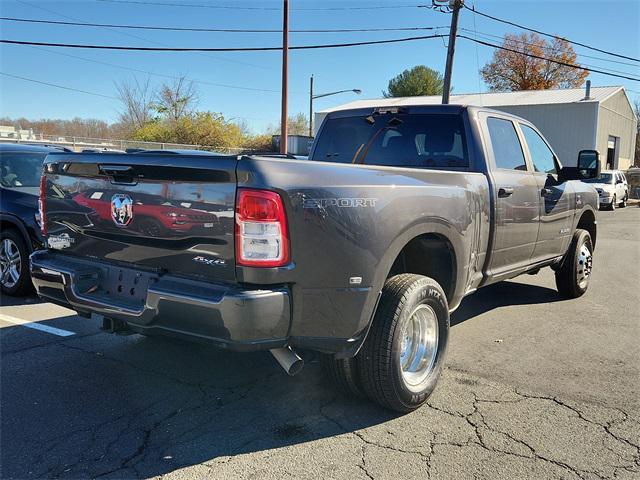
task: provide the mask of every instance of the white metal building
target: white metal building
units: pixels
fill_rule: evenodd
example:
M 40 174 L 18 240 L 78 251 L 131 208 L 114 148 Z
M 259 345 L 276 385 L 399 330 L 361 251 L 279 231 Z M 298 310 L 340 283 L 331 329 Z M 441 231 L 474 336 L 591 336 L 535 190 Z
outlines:
M 527 119 L 536 125 L 548 140 L 563 164 L 570 165 L 575 163 L 579 151 L 583 149 L 595 149 L 600 152 L 603 169 L 628 169 L 634 162 L 636 131 L 636 120 L 633 109 L 623 87 L 619 86 L 610 87 L 591 87 L 587 96 L 587 89 L 567 89 L 452 95 L 449 102 L 453 104 L 484 106 L 511 113 Z M 315 116 L 315 125 L 319 126 L 327 113 L 343 109 L 391 106 L 440 104 L 441 96 L 420 96 L 418 97 L 403 97 L 367 100 L 359 100 L 317 112 Z

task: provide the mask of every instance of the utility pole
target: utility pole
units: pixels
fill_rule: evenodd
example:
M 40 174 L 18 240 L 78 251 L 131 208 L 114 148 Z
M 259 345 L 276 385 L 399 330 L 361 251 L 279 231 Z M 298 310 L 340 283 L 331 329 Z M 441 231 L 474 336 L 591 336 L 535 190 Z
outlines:
M 314 79 L 312 74 L 310 78 L 309 103 L 309 137 L 313 137 L 313 89 Z
M 283 9 L 283 34 L 282 57 L 282 90 L 281 123 L 280 146 L 280 153 L 286 155 L 288 151 L 288 32 L 289 28 L 288 23 L 289 7 L 288 0 L 284 0 Z
M 442 98 L 442 104 L 449 104 L 449 100 L 451 87 L 451 81 L 455 48 L 455 44 L 457 35 L 458 22 L 459 12 L 463 5 L 463 0 L 450 0 L 450 5 L 453 10 L 452 15 L 448 45 L 447 56 L 444 79 L 444 86 Z

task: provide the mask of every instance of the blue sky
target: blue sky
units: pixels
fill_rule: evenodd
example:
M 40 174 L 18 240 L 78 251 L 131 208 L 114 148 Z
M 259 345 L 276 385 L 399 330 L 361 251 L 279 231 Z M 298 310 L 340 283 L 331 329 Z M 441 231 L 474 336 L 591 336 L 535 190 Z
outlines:
M 275 52 L 209 53 L 125 52 L 59 49 L 2 44 L 0 48 L 0 67 L 2 72 L 116 97 L 115 82 L 133 78 L 158 84 L 167 79 L 155 75 L 186 75 L 195 80 L 234 86 L 270 90 L 274 92 L 251 91 L 199 83 L 200 108 L 220 112 L 228 118 L 245 119 L 252 130 L 258 132 L 279 121 L 280 54 Z M 364 92 L 358 98 L 378 98 L 391 78 L 405 69 L 421 63 L 443 72 L 446 52 L 443 39 L 433 39 L 399 44 L 307 51 L 291 51 L 290 56 L 290 94 L 289 113 L 308 112 L 308 76 L 315 74 L 315 93 L 357 88 Z M 633 57 L 640 57 L 640 1 L 518 1 L 466 0 L 487 13 Z M 271 10 L 243 10 L 118 4 L 93 0 L 71 1 L 41 0 L 0 0 L 0 16 L 93 22 L 215 28 L 280 28 L 282 12 Z M 0 37 L 8 39 L 56 42 L 154 46 L 277 46 L 282 41 L 279 34 L 163 32 L 27 24 L 0 21 Z M 424 4 L 430 0 L 347 0 L 343 1 L 291 0 L 290 28 L 347 28 L 447 26 L 450 20 L 448 15 L 422 8 L 406 8 L 402 6 Z M 55 118 L 90 117 L 113 122 L 117 117 L 119 105 L 116 100 L 67 91 L 0 76 L 0 115 L 32 118 Z M 491 58 L 492 49 L 460 39 L 457 44 L 453 81 L 454 91 L 458 93 L 487 91 L 477 71 Z M 377 32 L 373 33 L 291 33 L 290 45 L 396 38 L 415 35 L 411 32 Z M 492 35 L 516 32 L 516 28 L 477 16 L 465 9 L 460 16 L 460 27 Z M 156 0 L 168 3 L 280 7 L 280 0 Z M 632 100 L 640 98 L 640 83 L 591 73 L 592 85 L 625 85 Z M 623 65 L 580 56 L 582 63 L 640 76 L 640 65 Z M 316 110 L 353 100 L 357 96 L 351 93 L 315 100 Z M 316 7 L 394 5 L 391 9 L 332 11 L 307 10 Z M 576 47 L 577 53 L 612 59 L 606 55 Z M 103 63 L 142 70 L 155 74 L 138 73 Z M 60 54 L 68 54 L 86 59 L 72 58 Z

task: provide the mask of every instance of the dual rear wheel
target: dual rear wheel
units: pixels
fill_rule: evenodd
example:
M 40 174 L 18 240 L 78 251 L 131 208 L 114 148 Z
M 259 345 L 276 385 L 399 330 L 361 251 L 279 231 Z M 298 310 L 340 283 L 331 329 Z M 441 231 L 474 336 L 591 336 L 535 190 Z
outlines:
M 323 360 L 324 367 L 335 384 L 345 393 L 365 396 L 386 408 L 405 413 L 414 410 L 422 405 L 433 391 L 441 371 L 448 341 L 449 319 L 447 299 L 440 285 L 431 278 L 414 274 L 400 274 L 388 279 L 383 289 L 379 305 L 367 339 L 356 357 L 348 359 L 336 359 L 326 356 Z

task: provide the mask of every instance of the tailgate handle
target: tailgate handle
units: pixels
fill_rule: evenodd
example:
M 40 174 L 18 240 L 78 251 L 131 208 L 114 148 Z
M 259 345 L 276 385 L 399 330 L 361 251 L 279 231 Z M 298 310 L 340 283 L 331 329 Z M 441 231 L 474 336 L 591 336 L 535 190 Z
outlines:
M 137 184 L 138 180 L 137 176 L 134 176 L 133 169 L 130 165 L 100 165 L 98 166 L 100 173 L 113 177 L 111 183 L 118 184 Z
M 111 175 L 124 175 L 128 173 L 131 174 L 132 170 L 133 170 L 131 166 L 125 165 L 99 165 L 99 171 L 104 174 Z

